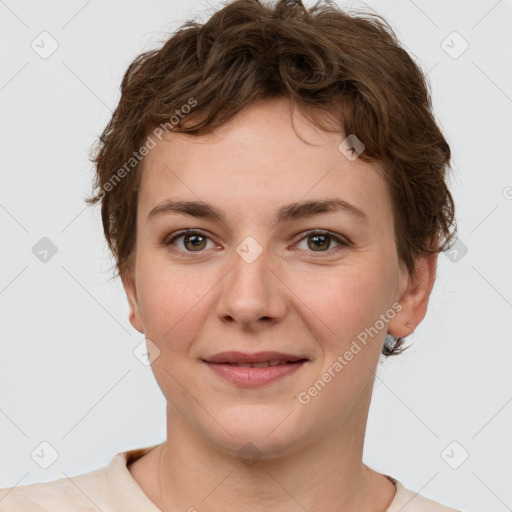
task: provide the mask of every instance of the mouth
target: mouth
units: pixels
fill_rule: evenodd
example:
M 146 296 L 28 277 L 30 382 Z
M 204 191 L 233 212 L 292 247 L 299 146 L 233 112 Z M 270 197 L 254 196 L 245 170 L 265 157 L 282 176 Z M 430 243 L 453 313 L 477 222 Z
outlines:
M 255 387 L 269 384 L 277 380 L 293 374 L 306 363 L 310 359 L 294 355 L 275 352 L 241 353 L 243 352 L 223 352 L 206 358 L 202 360 L 219 376 L 240 387 Z
M 231 366 L 242 367 L 262 368 L 278 366 L 294 364 L 304 362 L 307 360 L 305 359 L 301 359 L 296 361 L 280 360 L 272 360 L 256 363 L 233 363 L 229 362 L 217 363 L 211 363 L 214 364 L 226 364 Z
M 232 351 L 228 352 L 221 352 L 203 359 L 205 362 L 219 364 L 228 364 L 240 366 L 264 367 L 291 364 L 308 360 L 307 358 L 290 354 L 271 351 L 248 353 Z

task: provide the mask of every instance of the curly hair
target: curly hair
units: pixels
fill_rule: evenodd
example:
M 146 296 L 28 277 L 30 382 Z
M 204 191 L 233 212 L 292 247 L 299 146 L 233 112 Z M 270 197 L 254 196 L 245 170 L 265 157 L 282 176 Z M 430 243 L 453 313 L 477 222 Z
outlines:
M 427 77 L 400 44 L 394 31 L 382 17 L 375 13 L 344 10 L 329 0 L 319 1 L 308 9 L 298 0 L 279 0 L 273 5 L 256 0 L 235 0 L 226 4 L 205 22 L 187 20 L 161 47 L 139 54 L 129 66 L 122 79 L 120 100 L 109 122 L 91 150 L 90 160 L 95 166 L 94 196 L 84 199 L 91 206 L 101 201 L 101 215 L 105 237 L 115 261 L 116 277 L 129 274 L 135 249 L 137 204 L 144 157 L 155 141 L 165 131 L 185 132 L 194 135 L 207 134 L 229 121 L 240 111 L 259 100 L 284 96 L 322 130 L 355 134 L 366 148 L 359 156 L 363 161 L 380 163 L 379 170 L 387 184 L 393 207 L 395 239 L 399 260 L 412 276 L 416 273 L 415 258 L 446 250 L 456 233 L 454 203 L 446 182 L 447 172 L 450 168 L 450 149 L 434 117 Z M 402 352 L 404 338 L 398 338 L 393 348 L 386 342 L 381 353 L 387 356 Z

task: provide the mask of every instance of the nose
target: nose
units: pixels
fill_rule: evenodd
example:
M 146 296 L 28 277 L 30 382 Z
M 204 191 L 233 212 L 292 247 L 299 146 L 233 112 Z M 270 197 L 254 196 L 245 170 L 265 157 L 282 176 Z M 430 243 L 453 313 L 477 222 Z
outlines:
M 258 326 L 277 322 L 284 317 L 287 305 L 286 287 L 277 267 L 272 260 L 272 256 L 269 249 L 262 250 L 261 246 L 253 244 L 248 246 L 242 244 L 238 247 L 239 251 L 233 253 L 230 268 L 219 286 L 220 294 L 216 304 L 218 318 L 225 323 L 235 323 L 244 329 L 258 329 Z M 244 252 L 243 248 L 250 250 Z

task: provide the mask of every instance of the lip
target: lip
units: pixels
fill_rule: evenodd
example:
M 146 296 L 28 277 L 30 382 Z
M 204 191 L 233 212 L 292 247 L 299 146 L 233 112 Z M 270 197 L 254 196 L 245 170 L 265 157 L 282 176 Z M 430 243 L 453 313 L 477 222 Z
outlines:
M 267 385 L 291 375 L 304 366 L 308 359 L 293 355 L 277 352 L 266 351 L 266 352 L 249 353 L 235 352 L 223 352 L 207 358 L 203 360 L 212 371 L 222 378 L 239 387 L 252 388 Z M 290 361 L 289 363 L 265 367 L 244 367 L 234 366 L 233 363 L 248 364 L 267 362 L 271 360 Z
M 246 353 L 234 351 L 229 351 L 227 352 L 222 352 L 206 358 L 203 360 L 210 363 L 236 363 L 247 364 L 260 363 L 272 360 L 284 360 L 292 362 L 296 362 L 300 360 L 304 360 L 307 358 L 303 357 L 274 351 L 267 351 L 251 353 Z

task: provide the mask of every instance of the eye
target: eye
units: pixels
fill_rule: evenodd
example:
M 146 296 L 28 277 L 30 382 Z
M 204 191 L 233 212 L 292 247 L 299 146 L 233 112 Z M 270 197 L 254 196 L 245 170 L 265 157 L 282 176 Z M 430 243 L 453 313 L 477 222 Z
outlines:
M 207 240 L 211 239 L 199 230 L 186 229 L 178 232 L 172 237 L 165 242 L 165 245 L 175 245 L 175 241 L 183 237 L 183 243 L 186 250 L 181 252 L 201 252 L 205 248 Z
M 339 250 L 344 247 L 349 245 L 349 243 L 331 232 L 323 230 L 314 230 L 307 233 L 300 241 L 307 240 L 311 240 L 311 242 L 307 242 L 307 247 L 312 250 L 308 252 L 318 252 L 325 253 Z M 334 240 L 338 245 L 338 247 L 330 248 L 331 240 Z
M 299 242 L 306 240 L 312 240 L 306 244 L 308 249 L 299 248 L 304 251 L 325 253 L 339 250 L 351 244 L 349 242 L 330 232 L 325 230 L 313 230 L 308 232 Z M 178 252 L 186 253 L 201 252 L 207 247 L 207 241 L 212 239 L 203 232 L 199 230 L 190 229 L 186 229 L 178 232 L 164 242 L 165 246 L 177 246 L 176 241 L 182 239 L 182 250 L 177 249 Z M 330 248 L 331 241 L 335 241 L 339 247 Z

